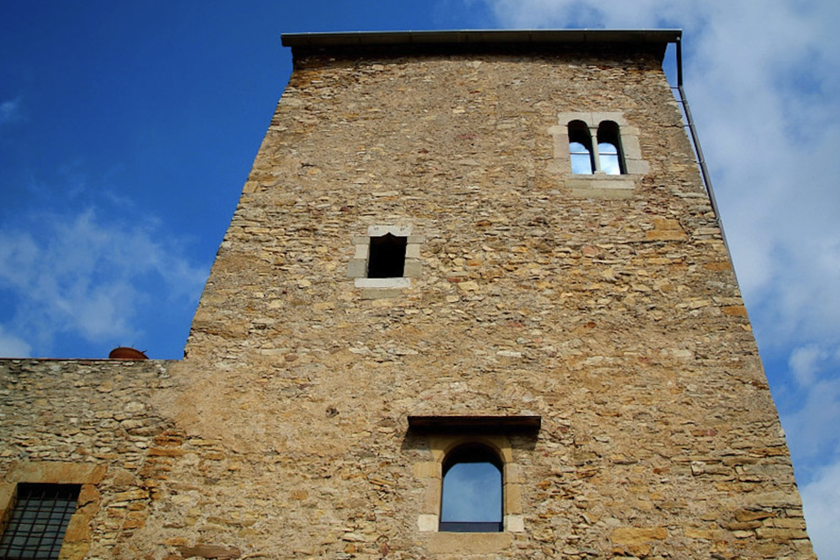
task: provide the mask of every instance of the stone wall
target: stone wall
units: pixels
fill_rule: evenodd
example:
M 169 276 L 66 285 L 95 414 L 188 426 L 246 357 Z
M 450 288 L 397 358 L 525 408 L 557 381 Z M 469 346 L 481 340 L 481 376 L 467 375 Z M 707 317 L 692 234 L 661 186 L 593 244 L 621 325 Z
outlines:
M 727 252 L 696 168 L 679 112 L 660 68 L 660 54 L 646 48 L 537 54 L 355 55 L 297 53 L 295 71 L 268 130 L 199 304 L 183 362 L 126 366 L 152 369 L 138 377 L 152 383 L 129 385 L 129 374 L 108 393 L 87 379 L 87 392 L 57 381 L 46 393 L 96 395 L 95 410 L 117 398 L 111 414 L 141 402 L 150 428 L 140 447 L 119 429 L 133 414 L 104 418 L 103 458 L 77 453 L 62 431 L 42 451 L 57 460 L 100 461 L 131 475 L 118 492 L 141 491 L 142 526 L 108 536 L 118 558 L 536 558 L 812 558 L 790 460 Z M 437 436 L 407 430 L 410 416 L 540 416 L 538 434 L 495 434 L 505 450 L 508 527 L 502 534 L 478 536 L 436 532 L 427 522 L 434 513 L 442 447 Z M 649 172 L 627 176 L 621 197 L 570 173 L 559 114 L 622 114 Z M 407 227 L 419 248 L 419 270 L 404 287 L 357 287 L 347 268 L 371 226 Z M 30 413 L 15 424 L 22 435 L 31 433 L 48 404 L 29 396 Z M 78 365 L 25 362 L 43 384 L 51 367 L 84 379 Z M 132 452 L 128 468 L 112 441 Z M 22 442 L 16 436 L 12 456 L 21 457 Z M 107 516 L 94 532 L 116 524 Z M 155 472 L 140 472 L 153 459 Z
M 15 483 L 22 482 L 69 483 L 82 485 L 78 513 L 70 523 L 61 558 L 112 558 L 119 549 L 119 544 L 145 525 L 151 503 L 159 497 L 158 486 L 167 468 L 168 459 L 162 449 L 171 437 L 172 423 L 158 415 L 152 403 L 152 394 L 174 390 L 175 384 L 168 374 L 169 361 L 119 362 L 100 360 L 0 360 L 0 500 L 0 513 L 11 505 Z
M 376 557 L 387 549 L 394 558 L 468 553 L 445 535 L 418 531 L 428 480 L 413 473 L 432 457 L 428 439 L 406 433 L 408 415 L 540 415 L 544 423 L 536 440 L 513 441 L 512 452 L 522 476 L 524 532 L 514 532 L 495 554 L 523 558 L 634 555 L 640 557 L 811 557 L 790 461 L 730 263 L 657 54 L 642 50 L 533 56 L 474 55 L 382 57 L 300 56 L 260 151 L 205 291 L 188 345 L 190 402 L 182 402 L 180 421 L 200 434 L 222 434 L 227 446 L 250 458 L 228 483 L 232 490 L 261 473 L 257 487 L 274 489 L 260 498 L 271 512 L 254 524 L 261 538 L 230 540 L 265 556 Z M 585 196 L 556 143 L 559 113 L 620 112 L 636 133 L 649 173 L 634 177 L 631 197 Z M 346 274 L 358 238 L 374 225 L 409 227 L 419 237 L 421 272 L 406 289 L 362 290 Z

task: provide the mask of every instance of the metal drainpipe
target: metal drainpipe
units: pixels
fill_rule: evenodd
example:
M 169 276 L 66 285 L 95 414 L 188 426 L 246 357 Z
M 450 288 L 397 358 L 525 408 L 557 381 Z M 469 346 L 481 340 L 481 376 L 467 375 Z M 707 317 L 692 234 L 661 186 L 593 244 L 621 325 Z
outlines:
M 676 48 L 677 68 L 677 87 L 680 99 L 679 100 L 683 107 L 692 143 L 695 151 L 696 159 L 700 169 L 705 188 L 709 197 L 712 208 L 715 215 L 716 222 L 720 230 L 723 241 L 729 255 L 731 262 L 732 256 L 724 230 L 722 220 L 715 197 L 709 173 L 702 150 L 685 92 L 683 86 L 682 55 L 681 44 L 681 36 L 678 36 L 675 41 Z

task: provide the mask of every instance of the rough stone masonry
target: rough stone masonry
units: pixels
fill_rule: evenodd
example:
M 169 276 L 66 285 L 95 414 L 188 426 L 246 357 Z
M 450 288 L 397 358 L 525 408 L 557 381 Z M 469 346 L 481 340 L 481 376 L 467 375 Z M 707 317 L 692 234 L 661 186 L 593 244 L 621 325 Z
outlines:
M 294 73 L 277 107 L 202 295 L 182 361 L 1 360 L 0 507 L 10 511 L 17 482 L 82 483 L 82 496 L 65 540 L 62 558 L 179 560 L 189 558 L 486 558 L 813 559 L 786 444 L 718 223 L 703 186 L 678 106 L 661 69 L 665 47 L 679 32 L 591 32 L 552 31 L 284 35 L 294 54 Z M 471 441 L 490 446 L 504 464 L 504 531 L 474 534 L 439 531 L 441 463 L 452 446 Z M 605 119 L 619 127 L 626 174 L 616 176 L 571 174 L 568 128 L 571 119 L 595 128 Z M 380 280 L 365 277 L 370 238 L 387 230 L 408 238 L 404 278 Z M 522 418 L 540 420 L 536 431 L 514 429 Z M 423 417 L 432 429 L 410 429 L 408 419 Z

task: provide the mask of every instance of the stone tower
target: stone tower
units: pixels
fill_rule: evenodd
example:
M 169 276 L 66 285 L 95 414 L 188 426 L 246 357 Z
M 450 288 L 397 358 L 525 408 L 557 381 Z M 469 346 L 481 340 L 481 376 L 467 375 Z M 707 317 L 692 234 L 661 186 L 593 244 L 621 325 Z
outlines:
M 661 68 L 666 46 L 680 40 L 678 31 L 497 31 L 284 35 L 294 55 L 294 71 L 267 132 L 197 309 L 183 362 L 3 361 L 10 437 L 3 442 L 0 505 L 11 511 L 16 486 L 23 482 L 74 482 L 82 490 L 64 547 L 79 558 L 538 558 L 813 558 L 790 459 L 714 209 L 702 182 L 681 113 Z M 458 509 L 476 484 L 488 504 L 479 519 Z

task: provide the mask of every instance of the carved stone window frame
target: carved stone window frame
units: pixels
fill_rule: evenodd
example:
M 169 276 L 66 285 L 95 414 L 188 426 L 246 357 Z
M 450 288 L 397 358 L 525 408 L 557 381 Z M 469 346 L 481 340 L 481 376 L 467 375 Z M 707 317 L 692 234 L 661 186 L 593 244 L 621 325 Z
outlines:
M 409 430 L 428 435 L 428 448 L 431 453 L 431 460 L 418 462 L 413 465 L 414 476 L 423 484 L 423 499 L 418 520 L 418 531 L 426 538 L 430 553 L 466 554 L 495 553 L 503 550 L 512 544 L 513 534 L 525 532 L 525 526 L 523 506 L 524 467 L 515 461 L 514 448 L 507 434 L 522 433 L 536 435 L 540 425 L 540 418 L 535 416 L 490 417 L 451 416 L 409 416 Z M 464 533 L 440 531 L 440 519 L 442 500 L 443 465 L 449 453 L 462 445 L 477 444 L 487 447 L 497 454 L 502 463 L 503 532 Z
M 412 234 L 412 225 L 370 225 L 367 230 L 367 236 L 354 236 L 352 240 L 355 250 L 354 257 L 348 262 L 347 276 L 355 279 L 355 287 L 360 288 L 387 289 L 411 287 L 411 278 L 418 278 L 421 274 L 420 248 L 425 239 L 421 236 Z M 368 278 L 368 264 L 370 253 L 371 238 L 384 236 L 389 233 L 395 237 L 406 237 L 406 250 L 403 276 L 398 278 Z
M 573 197 L 612 198 L 630 198 L 641 177 L 649 173 L 649 163 L 642 158 L 639 140 L 640 133 L 639 129 L 629 124 L 621 112 L 558 112 L 558 125 L 549 128 L 549 133 L 553 139 L 553 159 L 549 165 L 549 171 L 562 175 Z M 568 124 L 574 121 L 582 121 L 589 127 L 593 140 L 593 149 L 597 149 L 597 134 L 600 124 L 606 121 L 610 121 L 618 125 L 620 141 L 626 173 L 621 175 L 609 175 L 597 172 L 590 175 L 572 174 L 571 157 L 569 150 Z

